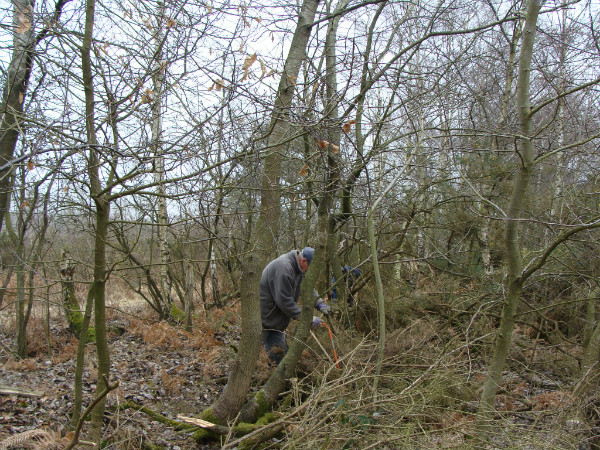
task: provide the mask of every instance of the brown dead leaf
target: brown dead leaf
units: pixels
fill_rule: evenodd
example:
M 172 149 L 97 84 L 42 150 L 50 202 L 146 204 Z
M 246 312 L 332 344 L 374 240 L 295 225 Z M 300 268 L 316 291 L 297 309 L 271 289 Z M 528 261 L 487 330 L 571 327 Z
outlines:
M 336 154 L 339 153 L 340 147 L 336 145 L 331 143 L 330 146 L 330 147 L 332 150 L 332 152 Z
M 323 140 L 319 140 L 318 142 L 317 140 L 317 146 L 322 149 L 328 148 L 327 147 L 331 144 L 327 141 Z
M 30 159 L 27 164 L 27 167 L 29 171 L 33 170 L 35 166 L 34 161 Z
M 262 78 L 266 75 L 267 71 L 266 65 L 265 65 L 263 61 L 259 59 L 259 61 L 261 68 L 261 78 Z
M 568 408 L 571 403 L 571 398 L 565 392 L 561 391 L 553 391 L 551 392 L 546 392 L 533 396 L 529 400 L 533 406 L 533 411 L 553 410 Z
M 307 168 L 307 164 L 304 164 L 304 165 L 299 173 L 299 175 L 304 176 L 306 176 L 308 173 Z
M 18 13 L 18 18 L 20 22 L 20 24 L 17 29 L 17 32 L 22 34 L 25 33 L 30 30 L 32 26 L 29 17 L 22 13 Z
M 242 69 L 244 71 L 248 71 L 248 70 L 257 59 L 257 54 L 255 53 L 252 55 L 247 57 L 244 62 Z
M 19 103 L 22 104 L 23 104 L 24 98 L 23 94 L 24 93 L 20 92 L 18 98 Z
M 345 133 L 349 133 L 351 128 L 351 125 L 356 123 L 356 121 L 354 120 L 348 120 L 342 127 L 342 128 Z

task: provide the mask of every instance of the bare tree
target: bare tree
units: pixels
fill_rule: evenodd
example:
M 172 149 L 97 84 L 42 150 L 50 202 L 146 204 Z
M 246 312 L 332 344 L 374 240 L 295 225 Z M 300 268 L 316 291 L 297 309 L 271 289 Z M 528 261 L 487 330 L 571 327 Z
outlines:
M 8 213 L 13 176 L 12 167 L 17 161 L 13 159 L 19 136 L 23 130 L 25 120 L 24 113 L 24 108 L 28 86 L 33 68 L 36 46 L 45 38 L 52 35 L 51 29 L 57 24 L 64 6 L 70 0 L 59 0 L 55 3 L 54 12 L 50 18 L 34 17 L 34 0 L 13 0 L 13 7 L 13 51 L 4 86 L 2 102 L 0 106 L 0 231 L 2 231 L 4 216 Z M 35 30 L 36 21 L 45 21 L 44 27 L 36 35 Z M 23 155 L 19 161 L 32 155 Z

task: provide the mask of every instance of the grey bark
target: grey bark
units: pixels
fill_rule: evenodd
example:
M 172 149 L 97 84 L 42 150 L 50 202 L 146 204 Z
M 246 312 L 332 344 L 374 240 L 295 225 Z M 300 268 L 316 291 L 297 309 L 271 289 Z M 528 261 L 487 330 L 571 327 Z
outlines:
M 281 166 L 290 132 L 290 125 L 285 114 L 292 101 L 301 64 L 306 56 L 306 49 L 319 0 L 305 0 L 300 10 L 297 23 L 276 95 L 267 143 L 268 150 L 265 157 L 261 189 L 260 212 L 251 242 L 256 242 L 255 250 L 248 253 L 244 259 L 242 279 L 240 287 L 242 323 L 242 335 L 238 355 L 234 361 L 226 387 L 212 407 L 213 414 L 220 420 L 226 421 L 236 416 L 245 400 L 260 351 L 262 328 L 259 304 L 259 286 L 261 271 L 271 257 L 277 253 L 277 245 L 279 230 L 281 188 L 280 184 Z
M 507 264 L 507 291 L 503 306 L 499 328 L 494 347 L 494 351 L 484 384 L 479 409 L 477 428 L 479 436 L 484 438 L 489 428 L 489 422 L 494 410 L 494 399 L 499 385 L 502 372 L 510 350 L 516 310 L 520 300 L 524 279 L 522 272 L 522 264 L 519 239 L 519 225 L 522 214 L 522 209 L 534 164 L 532 139 L 531 134 L 532 118 L 529 94 L 531 65 L 537 20 L 540 8 L 539 0 L 529 0 L 527 10 L 521 54 L 519 60 L 519 71 L 517 89 L 517 98 L 522 138 L 520 148 L 521 165 L 512 192 L 505 222 L 504 242 Z
M 107 198 L 109 192 L 103 193 L 102 182 L 100 178 L 100 162 L 97 150 L 98 143 L 96 135 L 94 91 L 91 55 L 96 0 L 85 0 L 85 24 L 81 52 L 82 75 L 85 100 L 85 120 L 88 150 L 87 168 L 90 186 L 90 196 L 94 203 L 96 232 L 94 242 L 93 294 L 94 300 L 94 320 L 98 366 L 98 371 L 96 387 L 97 402 L 91 414 L 90 429 L 90 439 L 99 446 L 101 442 L 102 424 L 105 406 L 105 397 L 101 394 L 106 391 L 108 386 L 110 373 L 110 360 L 106 332 L 105 288 L 106 278 L 106 245 L 110 212 L 110 204 Z M 109 178 L 108 184 L 112 182 Z

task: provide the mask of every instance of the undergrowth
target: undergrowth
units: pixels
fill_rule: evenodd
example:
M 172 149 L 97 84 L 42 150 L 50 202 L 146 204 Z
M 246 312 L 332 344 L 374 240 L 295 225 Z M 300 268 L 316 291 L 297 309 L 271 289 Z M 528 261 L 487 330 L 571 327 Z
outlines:
M 501 303 L 491 287 L 485 292 L 470 283 L 445 283 L 419 279 L 411 289 L 404 287 L 386 291 L 386 308 L 390 311 L 382 371 L 377 392 L 373 390 L 375 379 L 374 368 L 377 355 L 376 314 L 373 299 L 366 288 L 357 299 L 357 321 L 348 328 L 327 318 L 333 330 L 333 341 L 324 328 L 314 330 L 278 411 L 285 422 L 284 434 L 268 444 L 284 449 L 379 449 L 482 448 L 474 431 L 480 393 L 490 355 Z M 571 394 L 578 369 L 580 346 L 569 342 L 549 343 L 536 332 L 536 317 L 522 314 L 513 336 L 514 343 L 496 400 L 496 413 L 491 424 L 489 448 L 536 449 L 590 449 L 600 420 L 600 400 L 594 393 L 582 401 L 574 401 Z M 227 308 L 202 311 L 194 315 L 193 332 L 185 332 L 181 326 L 149 320 L 140 315 L 127 317 L 126 332 L 143 340 L 147 347 L 176 352 L 182 349 L 192 350 L 202 362 L 201 370 L 207 383 L 228 375 L 222 362 L 233 357 L 240 324 L 238 305 Z M 55 359 L 73 357 L 77 342 L 66 336 L 53 336 L 48 343 L 43 323 L 34 323 L 31 346 L 42 355 L 50 347 Z M 113 448 L 136 450 L 152 446 L 142 432 L 117 427 L 111 431 Z M 187 380 L 176 372 L 164 370 L 160 372 L 161 385 L 169 396 L 179 396 Z M 272 371 L 262 351 L 252 389 L 263 384 Z M 7 362 L 7 370 L 37 370 L 41 363 L 32 359 Z M 223 335 L 234 335 L 231 345 L 224 343 Z M 334 362 L 334 346 L 339 360 Z

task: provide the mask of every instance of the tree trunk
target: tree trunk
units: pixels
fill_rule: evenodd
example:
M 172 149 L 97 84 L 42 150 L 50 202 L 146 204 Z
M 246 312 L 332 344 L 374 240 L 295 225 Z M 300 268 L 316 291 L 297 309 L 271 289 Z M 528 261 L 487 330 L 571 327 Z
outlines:
M 13 27 L 15 31 L 13 35 L 13 52 L 4 87 L 2 106 L 0 112 L 0 167 L 12 160 L 22 125 L 23 103 L 33 64 L 33 52 L 36 41 L 33 26 L 33 0 L 13 0 Z M 0 171 L 0 232 L 2 228 L 4 216 L 8 211 L 9 199 L 13 177 L 9 175 L 11 168 Z
M 75 267 L 71 265 L 71 259 L 67 257 L 66 251 L 63 251 L 63 267 L 60 272 L 60 276 L 63 295 L 63 307 L 68 325 L 70 330 L 78 337 L 80 336 L 83 319 L 83 315 L 75 295 L 73 276 L 75 269 Z
M 593 293 L 591 293 L 587 299 L 586 306 L 586 316 L 585 323 L 583 331 L 583 339 L 582 344 L 584 355 L 587 351 L 587 348 L 591 341 L 593 336 L 596 325 L 596 305 L 600 297 L 600 289 L 596 289 Z
M 509 56 L 505 76 L 505 83 L 501 101 L 500 116 L 497 127 L 496 135 L 492 142 L 492 148 L 499 150 L 508 150 L 509 146 L 512 145 L 512 140 L 502 137 L 505 133 L 504 127 L 506 126 L 507 118 L 515 76 L 514 70 L 516 63 L 517 48 L 522 35 L 523 19 L 520 19 L 517 23 L 509 41 Z M 492 205 L 487 201 L 481 201 L 479 209 L 483 224 L 477 231 L 485 273 L 490 275 L 494 270 L 491 254 L 489 232 L 492 220 L 490 212 Z M 492 191 L 485 195 L 488 201 L 492 196 Z
M 489 427 L 489 422 L 494 410 L 494 400 L 500 381 L 503 368 L 510 350 L 512 333 L 514 328 L 514 318 L 520 298 L 524 279 L 522 277 L 522 264 L 518 232 L 522 209 L 533 167 L 533 147 L 531 138 L 532 116 L 529 96 L 531 64 L 537 19 L 540 8 L 539 0 L 529 0 L 522 47 L 519 63 L 519 71 L 517 89 L 517 97 L 522 135 L 520 148 L 521 166 L 514 185 L 505 222 L 505 232 L 504 241 L 507 263 L 507 291 L 503 306 L 500 324 L 491 363 L 484 384 L 479 410 L 477 430 L 480 437 L 485 438 Z
M 94 323 L 98 364 L 98 370 L 96 390 L 97 395 L 106 389 L 110 374 L 110 360 L 106 332 L 105 300 L 106 266 L 106 243 L 109 214 L 109 206 L 97 199 L 96 210 L 96 230 L 94 256 L 94 281 L 93 285 L 94 297 Z M 102 421 L 104 413 L 105 397 L 98 402 L 92 413 L 90 428 L 91 440 L 99 445 L 101 440 Z
M 16 257 L 16 262 L 14 271 L 16 276 L 15 315 L 15 354 L 21 358 L 27 357 L 27 336 L 26 332 L 27 324 L 27 316 L 25 310 L 25 236 L 29 221 L 20 214 L 18 217 L 17 230 L 14 229 L 11 216 L 6 216 L 6 230 L 15 248 L 14 252 Z M 21 202 L 23 201 L 24 191 L 24 187 L 21 191 Z
M 328 212 L 330 204 L 329 197 L 326 193 L 319 203 L 318 216 L 317 242 L 315 246 L 315 253 L 309 268 L 303 279 L 301 286 L 301 317 L 296 331 L 286 354 L 260 391 L 243 407 L 240 415 L 243 422 L 254 422 L 273 406 L 286 386 L 287 381 L 291 376 L 305 348 L 312 321 L 314 305 L 314 299 L 313 292 L 318 278 L 324 269 L 326 257 L 328 232 Z
M 69 0 L 58 0 L 55 5 L 54 15 L 45 28 L 36 36 L 34 32 L 33 23 L 34 0 L 12 0 L 13 8 L 13 51 L 8 69 L 6 73 L 6 79 L 3 89 L 3 96 L 0 108 L 0 167 L 6 166 L 0 172 L 0 233 L 2 230 L 4 218 L 9 209 L 10 200 L 13 178 L 10 174 L 12 167 L 10 163 L 13 158 L 17 142 L 23 126 L 23 106 L 33 65 L 36 45 L 49 34 L 50 27 L 54 26 L 60 17 L 64 4 Z
M 157 197 L 157 234 L 160 260 L 159 269 L 160 290 L 163 303 L 161 310 L 170 315 L 172 302 L 171 291 L 168 274 L 168 266 L 170 258 L 170 252 L 167 239 L 168 219 L 165 186 L 164 182 L 165 174 L 164 159 L 162 141 L 162 100 L 164 80 L 164 70 L 162 58 L 162 50 L 165 38 L 163 32 L 165 17 L 165 6 L 163 1 L 157 1 L 157 16 L 158 20 L 157 31 L 154 37 L 156 46 L 154 56 L 152 77 L 153 83 L 152 120 L 151 126 L 153 149 L 156 167 L 154 175 L 156 183 Z
M 327 153 L 327 166 L 324 178 L 324 192 L 322 197 L 318 202 L 318 223 L 315 247 L 316 251 L 309 268 L 301 284 L 302 313 L 300 321 L 288 351 L 284 357 L 263 387 L 242 409 L 241 416 L 243 421 L 253 422 L 267 411 L 277 400 L 292 374 L 305 348 L 313 316 L 314 300 L 313 292 L 318 278 L 324 271 L 326 262 L 330 254 L 334 253 L 328 241 L 331 235 L 334 224 L 329 214 L 334 197 L 340 185 L 339 156 L 332 151 L 330 146 L 322 150 Z M 337 25 L 339 17 L 330 20 L 326 37 L 326 90 L 327 102 L 325 114 L 333 123 L 338 117 L 337 78 L 336 67 L 335 48 Z M 329 141 L 339 148 L 341 130 L 338 128 L 330 131 L 328 137 Z M 337 5 L 336 12 L 344 8 L 349 2 L 342 1 Z M 342 280 L 339 263 L 336 268 Z M 338 261 L 335 256 L 333 260 Z
M 262 327 L 259 303 L 259 288 L 261 271 L 271 257 L 277 253 L 277 244 L 279 232 L 280 200 L 281 194 L 280 180 L 282 159 L 287 147 L 286 141 L 290 127 L 289 122 L 286 118 L 286 111 L 291 103 L 295 90 L 296 81 L 302 61 L 306 58 L 306 49 L 319 0 L 304 0 L 276 95 L 267 145 L 269 149 L 265 157 L 261 191 L 260 213 L 254 233 L 256 245 L 256 250 L 248 253 L 244 260 L 240 291 L 241 295 L 242 337 L 238 354 L 233 364 L 227 384 L 224 390 L 212 407 L 213 418 L 224 422 L 236 416 L 245 400 L 260 351 Z
M 18 257 L 18 262 L 16 270 L 16 301 L 15 305 L 16 319 L 16 335 L 15 350 L 17 355 L 21 358 L 25 358 L 27 355 L 27 336 L 26 332 L 27 324 L 25 310 L 25 265 L 23 259 L 24 256 L 22 246 L 19 246 L 20 248 L 17 255 Z
M 596 324 L 587 346 L 585 347 L 581 365 L 580 376 L 579 382 L 574 391 L 574 396 L 583 396 L 598 386 L 598 375 L 600 372 L 600 324 Z
M 185 279 L 185 303 L 184 307 L 185 317 L 185 323 L 184 327 L 187 332 L 192 332 L 192 322 L 193 300 L 194 295 L 195 275 L 194 267 L 191 261 L 188 261 L 185 266 L 186 270 Z
M 76 365 L 74 377 L 74 392 L 73 411 L 69 426 L 73 430 L 76 426 L 81 416 L 82 408 L 83 384 L 83 374 L 85 359 L 85 350 L 88 339 L 88 334 L 94 300 L 94 288 L 92 284 L 88 291 L 85 310 L 78 339 L 79 339 L 76 358 Z
M 106 257 L 106 244 L 109 218 L 110 214 L 110 206 L 106 198 L 108 193 L 102 194 L 102 186 L 99 172 L 101 166 L 98 155 L 95 122 L 95 107 L 91 55 L 92 40 L 95 11 L 95 0 L 86 0 L 85 25 L 81 50 L 82 66 L 82 75 L 85 100 L 86 127 L 88 146 L 88 172 L 90 187 L 90 194 L 95 206 L 95 230 L 93 284 L 95 334 L 98 363 L 98 371 L 96 387 L 96 396 L 105 391 L 109 382 L 110 360 L 106 334 L 105 309 Z M 90 439 L 99 446 L 101 442 L 102 424 L 106 399 L 102 397 L 93 410 L 91 415 L 90 430 Z

